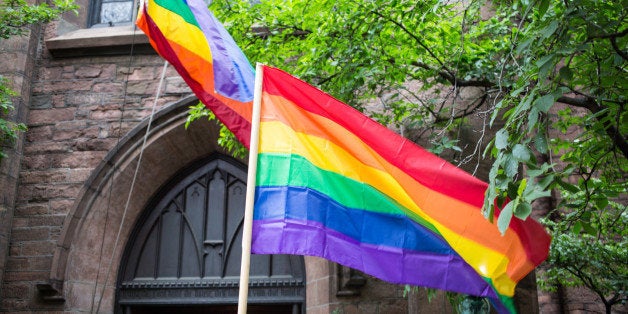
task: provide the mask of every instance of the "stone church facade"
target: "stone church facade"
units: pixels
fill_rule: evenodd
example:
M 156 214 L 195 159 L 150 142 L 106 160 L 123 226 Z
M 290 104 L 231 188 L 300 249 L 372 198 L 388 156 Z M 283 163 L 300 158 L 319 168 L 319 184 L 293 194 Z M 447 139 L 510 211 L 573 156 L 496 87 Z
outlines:
M 166 68 L 160 98 L 154 101 L 165 62 L 152 51 L 144 34 L 128 23 L 109 27 L 89 27 L 89 1 L 81 0 L 79 16 L 67 14 L 58 22 L 32 28 L 29 34 L 0 42 L 0 73 L 11 81 L 19 94 L 15 101 L 16 110 L 10 118 L 27 124 L 28 129 L 15 146 L 6 148 L 8 155 L 0 164 L 0 312 L 21 313 L 39 312 L 58 313 L 98 312 L 103 313 L 234 313 L 237 300 L 242 193 L 246 178 L 246 161 L 232 158 L 216 144 L 219 128 L 208 121 L 197 121 L 185 130 L 188 107 L 198 102 L 172 67 Z M 406 313 L 408 307 L 403 286 L 388 284 L 319 258 L 278 256 L 253 256 L 249 313 Z
M 239 230 L 241 226 L 242 188 L 245 184 L 246 160 L 234 159 L 216 144 L 219 126 L 206 121 L 198 121 L 185 128 L 188 107 L 197 103 L 182 79 L 153 52 L 144 35 L 130 24 L 90 27 L 90 2 L 79 0 L 79 15 L 67 14 L 58 22 L 32 28 L 28 35 L 0 41 L 0 73 L 11 81 L 18 94 L 12 119 L 27 124 L 28 130 L 13 147 L 6 147 L 8 157 L 0 161 L 0 312 L 93 313 L 234 313 L 239 271 Z M 427 303 L 424 290 L 404 292 L 404 286 L 389 284 L 326 260 L 310 257 L 265 256 L 253 259 L 250 313 L 440 313 L 453 311 L 442 294 Z M 533 283 L 518 301 L 526 312 L 537 312 L 539 305 Z M 156 95 L 162 71 L 166 73 L 158 101 Z

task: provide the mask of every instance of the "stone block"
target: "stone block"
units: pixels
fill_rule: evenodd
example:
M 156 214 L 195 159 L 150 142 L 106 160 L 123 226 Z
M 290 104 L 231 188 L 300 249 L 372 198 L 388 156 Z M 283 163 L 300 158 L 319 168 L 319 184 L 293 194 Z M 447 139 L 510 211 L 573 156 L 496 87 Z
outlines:
M 191 90 L 187 84 L 182 78 L 177 76 L 178 77 L 170 77 L 165 79 L 165 83 L 164 94 L 187 94 L 191 93 Z
M 47 215 L 45 216 L 37 216 L 25 218 L 26 222 L 26 227 L 50 227 L 50 228 L 63 225 L 64 220 L 66 215 Z M 16 224 L 14 221 L 14 226 L 14 228 Z M 17 220 L 17 217 L 16 219 L 13 221 Z
M 0 39 L 0 53 L 12 51 L 16 51 L 25 52 L 29 49 L 29 39 L 27 35 L 22 36 L 15 36 L 5 39 Z
M 4 299 L 5 298 L 0 298 L 0 310 L 10 309 L 12 311 L 25 311 L 29 309 L 29 300 L 23 299 L 10 298 Z
M 52 97 L 52 107 L 57 108 L 63 108 L 67 107 L 66 103 L 65 102 L 65 95 L 63 94 L 53 94 Z
M 21 256 L 27 257 L 28 256 L 52 256 L 54 252 L 55 245 L 54 241 L 47 240 L 45 241 L 30 241 L 21 243 Z
M 50 236 L 49 227 L 36 227 L 34 228 L 13 228 L 11 235 L 11 241 L 36 241 L 49 240 Z
M 47 199 L 46 194 L 46 187 L 42 185 L 20 185 L 18 188 L 18 202 L 38 202 Z
M 57 185 L 52 185 L 47 188 L 47 195 L 46 195 L 49 199 L 64 198 L 74 198 L 78 196 L 79 191 L 81 187 L 79 184 L 55 184 Z
M 103 99 L 103 95 L 90 92 L 88 93 L 70 93 L 65 95 L 65 102 L 66 106 L 73 106 L 96 105 L 100 105 Z
M 27 56 L 24 52 L 4 52 L 0 53 L 0 67 L 4 73 L 24 72 L 26 66 Z
M 52 157 L 52 166 L 56 168 L 83 168 L 88 167 L 92 168 L 99 164 L 100 162 L 106 154 L 106 152 L 100 151 L 79 151 L 69 154 L 60 154 Z
M 378 308 L 378 312 L 381 313 L 400 314 L 404 314 L 408 313 L 407 300 L 403 298 L 399 298 L 397 299 L 386 299 L 381 301 Z
M 55 124 L 54 128 L 57 130 L 68 130 L 83 129 L 87 127 L 88 126 L 88 122 L 83 120 L 72 120 L 70 121 L 61 121 Z
M 110 139 L 83 139 L 79 140 L 74 143 L 74 149 L 78 151 L 107 151 L 114 147 L 117 141 L 117 139 L 108 138 Z
M 54 124 L 55 122 L 73 120 L 76 109 L 74 108 L 52 108 L 54 109 L 36 110 L 31 110 L 28 119 L 28 125 L 50 124 Z
M 40 155 L 36 155 L 32 156 L 24 156 L 22 159 L 22 169 L 25 170 L 47 169 L 50 168 L 51 162 L 50 156 Z
M 339 313 L 348 314 L 360 314 L 363 312 L 359 312 L 359 309 L 357 304 L 342 304 L 342 306 L 339 306 L 338 309 L 341 312 Z
M 66 142 L 41 142 L 36 145 L 26 145 L 24 149 L 24 155 L 39 155 L 55 153 L 61 153 L 70 152 L 71 150 L 70 144 Z
M 19 227 L 26 227 L 28 226 L 29 218 L 21 217 L 15 217 L 13 220 L 13 226 L 14 228 Z M 20 253 L 15 253 L 18 254 Z M 19 250 L 19 247 L 18 248 Z
M 46 201 L 42 203 L 31 203 L 21 204 L 16 207 L 15 216 L 23 217 L 27 216 L 38 215 L 48 214 L 50 211 L 50 207 Z
M 50 213 L 54 215 L 63 215 L 69 213 L 69 212 L 72 207 L 74 203 L 74 199 L 59 199 L 55 200 L 50 200 Z
M 48 276 L 49 271 L 13 271 L 9 272 L 5 272 L 5 284 L 11 282 L 26 282 L 45 281 Z
M 20 169 L 20 161 L 22 157 L 15 149 L 4 148 L 4 153 L 8 156 L 0 161 L 0 187 L 4 187 L 8 188 L 13 186 L 18 183 L 14 181 L 18 176 Z M 3 191 L 7 191 L 4 188 Z
M 80 169 L 72 169 L 69 171 L 68 182 L 77 183 L 82 183 L 86 181 L 88 179 L 92 172 L 92 168 L 84 168 Z
M 64 288 L 66 292 L 66 303 L 72 306 L 68 310 L 75 312 L 90 312 L 92 308 L 93 301 L 99 301 L 93 299 L 93 293 L 84 293 L 87 291 L 94 291 L 93 283 L 89 282 L 73 282 L 72 281 L 65 283 Z
M 6 264 L 6 270 L 9 271 L 22 271 L 27 270 L 28 266 L 28 258 L 24 257 L 9 256 L 7 259 Z
M 155 73 L 155 68 L 151 67 L 119 67 L 117 75 L 117 79 L 123 81 L 147 81 L 156 80 L 157 76 Z
M 42 89 L 42 93 L 66 93 L 72 91 L 72 92 L 79 91 L 90 91 L 93 85 L 93 80 L 62 80 L 60 81 L 53 81 L 47 82 L 43 85 Z
M 30 106 L 28 106 L 32 109 L 41 109 L 52 108 L 52 96 L 48 94 L 49 95 L 35 95 L 31 97 L 30 102 Z
M 122 94 L 124 91 L 124 85 L 123 83 L 111 82 L 103 82 L 101 83 L 95 83 L 93 86 L 92 91 L 96 93 L 105 93 Z
M 366 301 L 368 302 L 360 302 L 358 306 L 358 312 L 361 313 L 389 313 L 387 312 L 378 311 L 378 304 L 374 302 L 370 302 Z
M 101 68 L 97 66 L 86 65 L 77 67 L 74 72 L 74 76 L 77 78 L 95 78 L 99 77 L 102 72 L 102 68 Z
M 50 269 L 52 261 L 52 256 L 39 256 L 37 257 L 29 257 L 28 260 L 28 270 L 35 271 L 50 271 Z
M 31 295 L 31 285 L 27 283 L 13 283 L 4 285 L 0 295 L 1 297 L 0 299 L 14 298 L 18 299 L 20 298 L 24 298 L 27 296 Z
M 52 126 L 29 126 L 29 128 L 27 132 L 26 133 L 26 141 L 31 142 L 36 142 L 38 143 L 43 141 L 50 140 L 52 137 L 52 130 L 53 130 Z
M 95 110 L 91 112 L 90 117 L 91 119 L 96 120 L 102 121 L 119 120 L 122 115 L 121 111 L 117 109 L 113 109 L 115 110 Z
M 53 140 L 58 141 L 70 140 L 80 138 L 84 136 L 85 129 L 55 129 L 53 135 Z M 70 150 L 66 152 L 70 153 Z
M 39 68 L 39 77 L 40 79 L 45 81 L 52 80 L 56 80 L 60 79 L 63 72 L 61 67 L 43 67 Z
M 127 87 L 127 94 L 132 95 L 152 95 L 156 92 L 158 84 L 157 82 L 151 81 L 135 81 L 131 82 L 128 82 Z

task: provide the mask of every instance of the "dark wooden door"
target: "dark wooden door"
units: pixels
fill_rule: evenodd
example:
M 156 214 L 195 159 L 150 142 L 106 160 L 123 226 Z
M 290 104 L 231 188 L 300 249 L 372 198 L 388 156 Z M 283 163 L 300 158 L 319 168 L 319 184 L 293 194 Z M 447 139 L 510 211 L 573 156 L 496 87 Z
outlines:
M 246 168 L 230 157 L 216 155 L 183 171 L 162 189 L 148 206 L 136 225 L 129 241 L 120 267 L 116 299 L 118 312 L 147 313 L 232 313 L 238 298 L 242 230 L 246 184 Z M 303 257 L 284 255 L 252 255 L 251 260 L 250 283 L 249 291 L 250 313 L 293 313 L 295 309 L 302 310 L 305 299 L 305 278 Z

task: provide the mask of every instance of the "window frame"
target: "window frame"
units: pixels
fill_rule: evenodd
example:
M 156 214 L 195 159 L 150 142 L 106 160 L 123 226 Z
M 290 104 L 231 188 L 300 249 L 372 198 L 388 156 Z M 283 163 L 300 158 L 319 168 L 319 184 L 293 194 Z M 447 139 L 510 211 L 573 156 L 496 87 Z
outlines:
M 115 2 L 131 2 L 132 11 L 130 19 L 128 22 L 115 23 L 101 23 L 100 20 L 101 11 L 102 11 L 103 0 L 91 0 L 90 2 L 88 15 L 87 26 L 89 28 L 114 27 L 121 26 L 132 25 L 137 14 L 139 7 L 140 0 L 112 1 Z

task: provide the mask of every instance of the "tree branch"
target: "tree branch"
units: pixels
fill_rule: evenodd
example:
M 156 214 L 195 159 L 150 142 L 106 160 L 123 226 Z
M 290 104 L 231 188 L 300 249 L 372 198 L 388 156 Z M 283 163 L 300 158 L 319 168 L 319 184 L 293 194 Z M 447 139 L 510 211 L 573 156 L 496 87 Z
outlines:
M 617 53 L 619 55 L 625 60 L 628 60 L 628 54 L 621 50 L 617 44 L 616 39 L 616 37 L 611 37 L 610 40 L 613 48 Z
M 621 49 L 620 48 L 617 44 L 617 38 L 620 38 L 625 36 L 628 35 L 628 28 L 627 28 L 622 31 L 621 31 L 614 33 L 606 34 L 608 33 L 603 33 L 591 35 L 588 36 L 588 40 L 599 39 L 609 39 L 611 43 L 611 45 L 618 55 L 622 57 L 624 60 L 628 60 L 628 54 Z
M 555 101 L 562 103 L 587 109 L 594 114 L 600 113 L 596 118 L 603 126 L 607 134 L 611 139 L 617 148 L 621 151 L 625 158 L 628 158 L 628 142 L 615 126 L 611 125 L 608 121 L 608 112 L 602 112 L 605 108 L 598 103 L 593 97 L 582 97 L 578 98 L 562 96 Z
M 617 32 L 618 33 L 609 33 L 611 34 L 604 33 L 593 35 L 588 36 L 588 39 L 596 39 L 615 38 L 622 37 L 628 35 L 628 28 L 625 29 L 625 30 Z
M 416 61 L 412 61 L 411 65 L 422 68 L 427 70 L 436 72 L 439 76 L 447 81 L 454 86 L 459 87 L 486 87 L 488 88 L 496 86 L 494 83 L 487 80 L 462 80 L 457 78 L 454 74 L 449 71 L 437 70 L 432 68 L 428 65 L 424 63 Z
M 459 119 L 467 116 L 471 114 L 477 110 L 477 109 L 483 105 L 488 98 L 488 93 L 484 93 L 484 94 L 473 102 L 477 102 L 475 105 L 471 104 L 472 108 L 467 108 L 464 110 L 459 114 L 453 117 L 448 117 L 436 116 L 435 114 L 435 122 L 437 123 L 447 121 L 453 119 Z
M 378 16 L 383 19 L 388 21 L 394 24 L 401 29 L 407 34 L 412 37 L 415 41 L 429 53 L 432 58 L 434 58 L 445 71 L 451 73 L 450 71 L 445 65 L 423 41 L 417 35 L 413 33 L 409 30 L 401 23 L 386 16 L 377 11 L 371 10 L 370 12 Z

